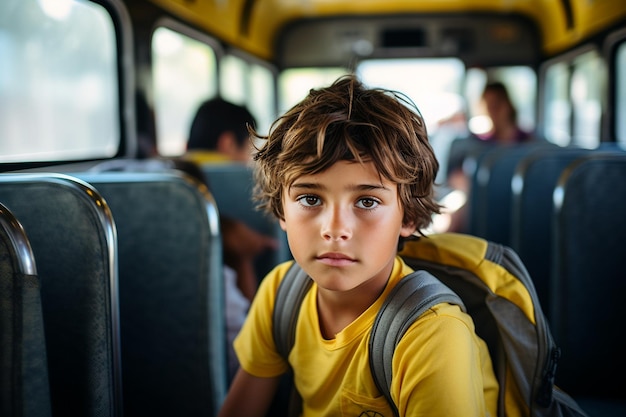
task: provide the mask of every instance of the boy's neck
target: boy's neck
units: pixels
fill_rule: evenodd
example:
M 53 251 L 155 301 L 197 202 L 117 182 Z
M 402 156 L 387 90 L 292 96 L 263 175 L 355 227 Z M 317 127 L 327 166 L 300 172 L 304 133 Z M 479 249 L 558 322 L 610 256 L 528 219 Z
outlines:
M 371 282 L 346 292 L 333 291 L 317 287 L 317 297 L 316 301 L 319 321 L 320 331 L 325 340 L 335 339 L 336 334 L 340 332 L 353 322 L 375 302 L 380 296 L 386 287 L 388 279 L 381 283 L 375 282 Z

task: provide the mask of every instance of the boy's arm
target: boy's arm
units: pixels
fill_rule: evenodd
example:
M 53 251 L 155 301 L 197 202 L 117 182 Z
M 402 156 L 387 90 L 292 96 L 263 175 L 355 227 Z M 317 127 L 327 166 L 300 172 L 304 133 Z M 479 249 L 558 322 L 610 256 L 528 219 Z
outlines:
M 267 412 L 275 395 L 281 376 L 269 378 L 256 377 L 248 373 L 240 368 L 237 373 L 231 385 L 224 403 L 217 417 L 264 417 Z

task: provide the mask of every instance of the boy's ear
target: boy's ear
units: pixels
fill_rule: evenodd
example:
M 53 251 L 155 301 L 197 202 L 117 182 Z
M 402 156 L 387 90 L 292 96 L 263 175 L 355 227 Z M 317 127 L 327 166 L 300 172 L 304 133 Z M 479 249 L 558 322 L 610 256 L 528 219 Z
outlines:
M 416 226 L 414 222 L 412 222 L 405 224 L 403 223 L 400 233 L 401 237 L 408 237 L 412 235 L 416 230 Z
M 286 232 L 286 224 L 284 220 L 283 219 L 279 219 L 279 224 L 282 230 Z

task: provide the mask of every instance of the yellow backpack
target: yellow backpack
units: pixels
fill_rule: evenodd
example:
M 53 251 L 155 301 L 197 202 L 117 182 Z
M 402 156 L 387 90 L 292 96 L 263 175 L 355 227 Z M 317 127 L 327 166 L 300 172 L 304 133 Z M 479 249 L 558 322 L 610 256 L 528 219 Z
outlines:
M 477 334 L 487 343 L 500 387 L 498 417 L 541 417 L 554 416 L 587 417 L 574 399 L 553 384 L 560 352 L 553 339 L 528 272 L 515 252 L 508 247 L 470 235 L 443 233 L 407 241 L 399 254 L 416 272 L 402 279 L 390 294 L 379 312 L 372 329 L 369 344 L 370 368 L 377 386 L 398 414 L 389 391 L 392 375 L 392 358 L 395 347 L 410 324 L 426 310 L 435 304 L 443 302 L 458 304 L 473 318 Z M 274 337 L 279 353 L 286 358 L 294 341 L 295 324 L 299 313 L 299 305 L 313 282 L 295 262 L 279 286 L 274 313 Z

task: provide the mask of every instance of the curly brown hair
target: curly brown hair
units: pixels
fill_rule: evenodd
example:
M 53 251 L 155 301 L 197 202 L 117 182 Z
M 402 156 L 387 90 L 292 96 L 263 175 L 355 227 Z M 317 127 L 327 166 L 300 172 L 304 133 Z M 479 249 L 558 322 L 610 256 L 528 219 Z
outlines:
M 299 177 L 324 171 L 338 161 L 373 162 L 380 176 L 397 184 L 399 197 L 404 210 L 403 224 L 414 224 L 419 232 L 431 223 L 432 215 L 439 212 L 440 207 L 434 198 L 434 183 L 439 164 L 428 141 L 426 127 L 417 107 L 404 95 L 396 91 L 367 87 L 353 75 L 344 75 L 327 88 L 312 89 L 307 97 L 274 122 L 267 136 L 260 135 L 251 128 L 251 135 L 261 140 L 254 157 L 256 187 L 253 193 L 259 208 L 283 220 L 283 193 Z

